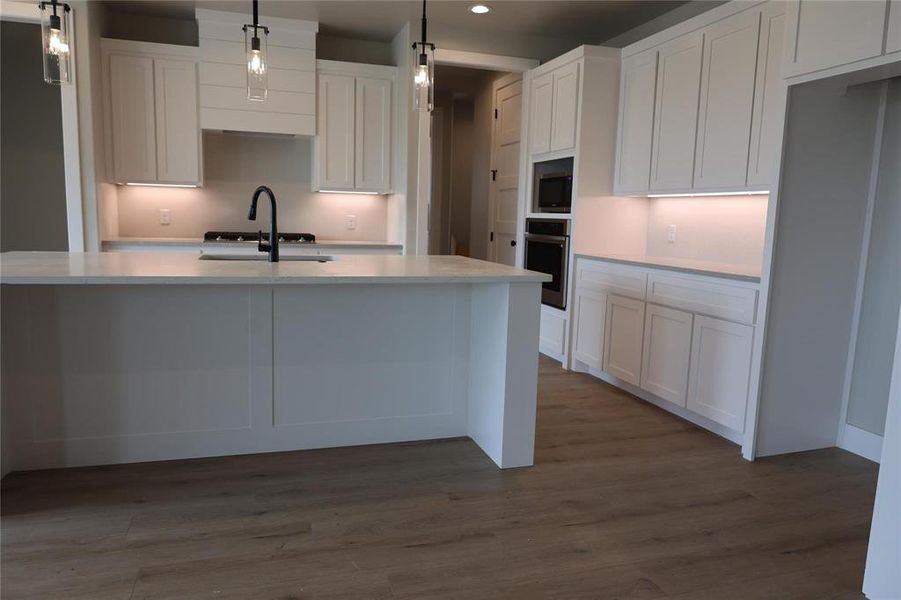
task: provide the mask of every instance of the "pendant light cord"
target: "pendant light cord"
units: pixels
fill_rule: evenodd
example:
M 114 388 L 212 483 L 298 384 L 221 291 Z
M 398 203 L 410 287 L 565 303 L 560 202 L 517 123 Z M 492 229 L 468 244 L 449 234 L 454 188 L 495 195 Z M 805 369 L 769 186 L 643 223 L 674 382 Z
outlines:
M 253 18 L 254 33 L 254 37 L 258 37 L 258 0 L 253 0 L 252 4 Z
M 421 26 L 422 39 L 421 39 L 423 47 L 427 44 L 427 29 L 426 6 L 426 0 L 423 0 L 423 13 L 422 17 Z

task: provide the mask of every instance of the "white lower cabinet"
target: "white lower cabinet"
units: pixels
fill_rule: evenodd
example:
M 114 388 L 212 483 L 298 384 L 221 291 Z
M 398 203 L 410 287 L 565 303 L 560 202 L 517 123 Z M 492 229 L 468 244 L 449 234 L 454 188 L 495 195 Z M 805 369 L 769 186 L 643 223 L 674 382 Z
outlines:
M 675 404 L 685 407 L 689 374 L 689 362 L 691 347 L 693 314 L 648 303 L 645 317 L 641 375 L 641 388 Z
M 606 307 L 606 293 L 584 290 L 579 290 L 576 294 L 575 308 L 574 312 L 575 320 L 575 327 L 573 345 L 573 357 L 577 360 L 594 369 L 601 370 L 603 366 L 604 331 Z
M 645 305 L 643 301 L 623 297 L 612 294 L 607 294 L 603 362 L 603 370 L 609 374 L 637 386 L 640 382 Z
M 557 360 L 561 360 L 565 350 L 566 330 L 567 320 L 564 312 L 542 304 L 540 315 L 539 351 Z
M 696 316 L 694 320 L 687 404 L 688 409 L 738 432 L 744 432 L 745 412 L 749 387 L 749 376 L 753 337 L 753 327 L 703 316 Z

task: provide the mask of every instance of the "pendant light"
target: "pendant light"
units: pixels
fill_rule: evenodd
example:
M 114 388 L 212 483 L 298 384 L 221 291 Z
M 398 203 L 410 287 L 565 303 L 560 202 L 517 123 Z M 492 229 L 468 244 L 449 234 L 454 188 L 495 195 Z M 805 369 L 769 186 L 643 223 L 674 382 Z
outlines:
M 56 0 L 40 2 L 43 55 L 44 80 L 51 85 L 71 84 L 70 6 L 64 3 L 60 3 Z
M 434 54 L 435 46 L 427 41 L 426 0 L 423 0 L 423 12 L 421 24 L 421 41 L 411 45 L 414 51 L 413 72 L 413 78 L 414 110 L 421 111 L 432 111 L 434 100 Z
M 254 101 L 265 101 L 268 94 L 268 58 L 267 53 L 268 27 L 259 25 L 258 10 L 258 0 L 253 0 L 252 4 L 253 10 L 253 25 L 243 25 L 243 30 L 245 34 L 245 45 L 247 64 L 247 99 Z

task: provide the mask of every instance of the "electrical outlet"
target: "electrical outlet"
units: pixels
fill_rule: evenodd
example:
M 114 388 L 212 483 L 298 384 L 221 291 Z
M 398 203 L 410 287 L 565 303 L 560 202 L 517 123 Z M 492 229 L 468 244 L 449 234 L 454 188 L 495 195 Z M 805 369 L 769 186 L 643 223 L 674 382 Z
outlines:
M 164 208 L 159 210 L 159 225 L 169 225 L 171 222 L 171 214 L 170 209 Z
M 671 224 L 667 226 L 667 243 L 675 243 L 677 236 L 677 228 L 675 224 Z
M 357 217 L 354 215 L 345 215 L 346 230 L 355 230 L 357 227 Z

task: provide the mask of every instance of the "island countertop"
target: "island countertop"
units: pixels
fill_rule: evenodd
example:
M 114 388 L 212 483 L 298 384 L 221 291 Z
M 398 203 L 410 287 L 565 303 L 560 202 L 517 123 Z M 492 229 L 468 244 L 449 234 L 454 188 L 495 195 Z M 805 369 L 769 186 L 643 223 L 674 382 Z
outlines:
M 459 256 L 381 256 L 347 255 L 330 262 L 284 261 L 277 263 L 256 261 L 199 260 L 199 254 L 164 252 L 130 253 L 9 252 L 0 254 L 0 283 L 7 285 L 56 285 L 221 284 L 266 285 L 388 283 L 475 283 L 508 282 L 534 283 L 550 281 L 550 275 Z

